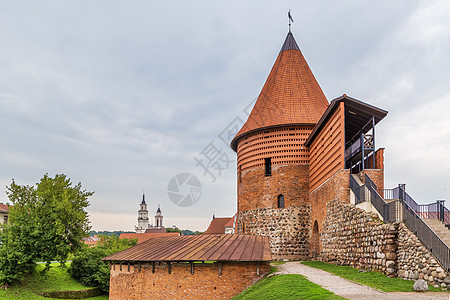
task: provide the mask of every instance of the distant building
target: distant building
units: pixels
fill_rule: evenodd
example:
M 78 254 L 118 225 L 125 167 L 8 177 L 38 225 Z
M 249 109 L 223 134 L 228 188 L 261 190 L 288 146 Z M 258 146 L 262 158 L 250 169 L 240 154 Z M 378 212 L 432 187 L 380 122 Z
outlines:
M 92 236 L 86 237 L 82 239 L 82 242 L 90 247 L 96 246 L 99 240 L 100 240 L 97 235 Z
M 135 226 L 136 233 L 163 233 L 167 231 L 163 225 L 163 217 L 162 212 L 159 205 L 155 216 L 155 226 L 149 223 L 147 204 L 145 200 L 145 194 L 143 194 L 142 203 L 141 201 L 140 208 L 138 211 L 138 226 Z
M 7 223 L 9 215 L 9 205 L 1 203 L 0 204 L 0 223 L 2 224 Z
M 147 205 L 145 201 L 145 194 L 143 194 L 142 198 L 142 202 L 141 202 L 139 211 L 138 212 L 138 219 L 137 217 L 138 222 L 138 226 L 136 228 L 135 226 L 136 232 L 137 233 L 144 233 L 145 231 L 149 226 L 149 221 L 148 214 Z
M 208 228 L 205 232 L 205 234 L 231 234 L 235 233 L 235 226 L 236 216 L 232 217 L 220 218 L 216 218 L 213 214 L 213 218 Z

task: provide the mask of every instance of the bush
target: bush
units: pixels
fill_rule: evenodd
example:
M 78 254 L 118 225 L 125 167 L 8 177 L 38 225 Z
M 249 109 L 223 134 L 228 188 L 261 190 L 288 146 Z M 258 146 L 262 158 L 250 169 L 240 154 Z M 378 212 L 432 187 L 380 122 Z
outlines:
M 71 265 L 69 271 L 72 277 L 76 279 L 82 284 L 86 286 L 94 286 L 103 285 L 104 278 L 107 277 L 107 281 L 109 281 L 109 267 L 105 275 L 105 270 L 104 266 L 108 267 L 107 263 L 101 261 L 102 258 L 107 256 L 109 252 L 108 249 L 101 247 L 92 247 L 82 252 L 77 256 L 73 260 Z
M 94 247 L 86 248 L 78 253 L 74 258 L 71 264 L 69 271 L 72 277 L 81 283 L 86 286 L 99 286 L 102 290 L 102 291 L 107 293 L 109 290 L 110 270 L 109 263 L 101 260 L 102 258 L 114 253 L 118 252 L 133 246 L 137 243 L 137 239 L 131 240 L 125 239 L 119 240 L 119 238 L 115 236 L 101 236 L 99 244 Z

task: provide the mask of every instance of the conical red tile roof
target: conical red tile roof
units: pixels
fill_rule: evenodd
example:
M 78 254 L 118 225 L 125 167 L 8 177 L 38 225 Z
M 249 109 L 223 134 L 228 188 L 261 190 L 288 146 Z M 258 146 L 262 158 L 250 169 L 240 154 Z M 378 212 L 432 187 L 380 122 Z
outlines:
M 248 119 L 231 143 L 231 147 L 235 150 L 237 149 L 237 140 L 245 134 L 256 130 L 280 125 L 299 124 L 316 124 L 328 106 L 328 102 L 300 50 L 291 32 L 289 32 L 281 50 Z

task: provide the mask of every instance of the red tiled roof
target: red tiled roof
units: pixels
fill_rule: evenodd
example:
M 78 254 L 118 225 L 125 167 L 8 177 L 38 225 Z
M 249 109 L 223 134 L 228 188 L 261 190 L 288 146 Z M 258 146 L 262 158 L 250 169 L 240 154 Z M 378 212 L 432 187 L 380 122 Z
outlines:
M 5 204 L 1 203 L 0 204 L 0 212 L 4 212 L 9 213 L 9 206 Z
M 237 140 L 245 134 L 256 130 L 280 125 L 299 124 L 316 124 L 328 106 L 328 102 L 301 52 L 298 47 L 291 32 L 289 32 L 276 61 L 256 102 L 248 119 L 231 143 L 231 147 L 236 151 L 237 147 Z
M 260 261 L 270 261 L 272 258 L 269 243 L 269 238 L 264 236 L 229 234 L 219 234 L 215 235 L 193 235 L 173 237 L 154 238 L 130 248 L 103 258 L 106 261 L 136 262 L 155 261 Z
M 208 228 L 205 232 L 205 234 L 221 234 L 225 233 L 225 226 L 229 221 L 233 219 L 234 218 L 214 218 L 211 222 Z
M 225 224 L 224 223 L 224 227 L 233 227 L 234 223 L 234 217 L 231 217 L 233 218 L 229 218 L 231 219 Z
M 139 244 L 148 240 L 151 238 L 167 237 L 172 236 L 177 236 L 181 235 L 177 232 L 166 232 L 162 233 L 124 233 L 120 234 L 119 239 L 125 239 L 123 238 L 132 239 L 137 238 L 138 240 L 138 244 Z
M 145 231 L 145 233 L 164 233 L 166 232 L 166 228 L 162 227 L 158 228 L 147 228 Z

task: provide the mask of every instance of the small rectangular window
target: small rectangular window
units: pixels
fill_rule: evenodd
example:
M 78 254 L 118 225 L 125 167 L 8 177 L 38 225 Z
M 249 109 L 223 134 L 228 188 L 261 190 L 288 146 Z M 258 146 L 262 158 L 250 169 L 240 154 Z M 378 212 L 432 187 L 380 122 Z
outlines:
M 265 158 L 265 176 L 271 176 L 271 158 L 269 157 L 270 158 Z

